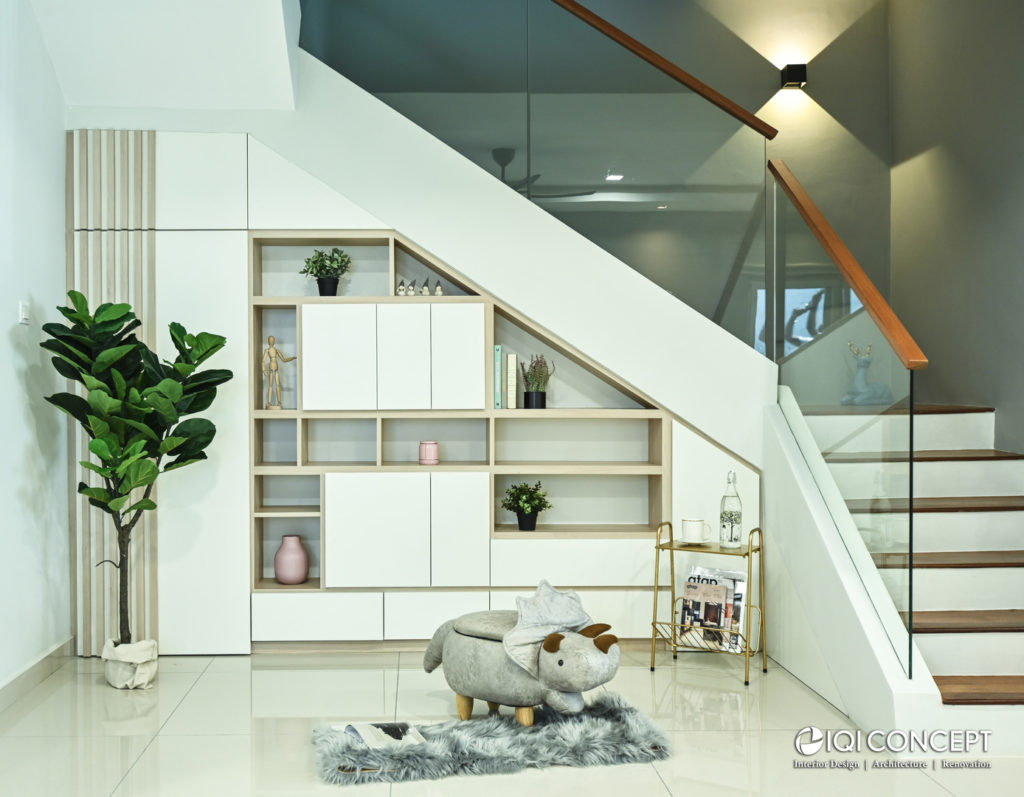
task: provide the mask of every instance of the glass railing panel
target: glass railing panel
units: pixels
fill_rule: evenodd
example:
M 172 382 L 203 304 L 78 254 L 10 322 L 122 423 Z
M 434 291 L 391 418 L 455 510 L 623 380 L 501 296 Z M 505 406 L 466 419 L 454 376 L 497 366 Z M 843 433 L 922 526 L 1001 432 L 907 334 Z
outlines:
M 530 198 L 553 215 L 709 318 L 714 318 L 725 293 L 749 298 L 746 303 L 737 298 L 733 307 L 746 309 L 745 317 L 732 319 L 731 329 L 753 345 L 755 338 L 752 295 L 763 285 L 763 203 L 765 138 L 549 0 L 529 0 Z
M 910 672 L 912 517 L 912 375 L 870 315 L 865 311 L 806 224 L 782 194 L 778 211 L 775 282 L 776 331 L 780 384 L 788 387 L 813 438 L 813 445 L 800 447 L 813 472 L 828 471 L 818 486 L 833 480 L 839 491 L 821 490 L 836 525 L 905 671 Z
M 651 280 L 754 346 L 759 332 L 754 320 L 758 292 L 764 289 L 764 137 L 549 0 L 507 0 L 501 3 L 458 0 L 411 3 L 406 0 L 302 0 L 302 47 Z
M 299 46 L 465 156 L 489 173 L 518 189 L 527 177 L 527 6 L 525 0 L 486 3 L 479 0 L 432 0 L 428 3 L 400 0 L 301 0 L 302 18 Z

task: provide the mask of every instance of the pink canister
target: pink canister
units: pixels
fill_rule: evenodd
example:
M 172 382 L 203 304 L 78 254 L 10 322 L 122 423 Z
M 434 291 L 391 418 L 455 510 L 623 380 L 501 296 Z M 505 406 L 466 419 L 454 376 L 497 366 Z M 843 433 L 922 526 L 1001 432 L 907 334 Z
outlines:
M 439 445 L 437 441 L 421 441 L 419 444 L 419 464 L 424 465 L 435 465 L 439 464 Z

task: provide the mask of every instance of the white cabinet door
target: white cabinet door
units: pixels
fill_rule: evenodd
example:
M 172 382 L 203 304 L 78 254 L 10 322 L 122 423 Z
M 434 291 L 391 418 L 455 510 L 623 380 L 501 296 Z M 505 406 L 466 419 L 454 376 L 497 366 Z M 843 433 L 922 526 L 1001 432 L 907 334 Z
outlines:
M 325 543 L 323 573 L 324 584 L 328 587 L 405 587 L 430 586 L 430 473 L 327 473 L 325 479 Z
M 302 358 L 300 365 L 302 376 L 302 407 L 306 410 L 356 410 L 377 409 L 377 379 L 376 304 L 325 305 L 303 305 L 302 310 Z
M 442 591 L 384 593 L 384 632 L 386 640 L 412 639 L 417 640 L 430 639 L 438 627 L 447 621 L 467 613 L 489 610 L 489 593 L 485 591 L 460 591 L 456 592 Z
M 377 310 L 377 343 L 378 409 L 430 409 L 430 306 L 426 304 L 405 305 L 395 304 L 380 304 Z
M 436 304 L 431 306 L 431 384 L 433 409 L 483 409 L 485 401 L 485 320 L 483 304 Z
M 441 473 L 431 473 L 431 583 L 435 586 L 485 586 L 489 584 L 490 546 L 490 534 L 489 473 L 483 472 Z

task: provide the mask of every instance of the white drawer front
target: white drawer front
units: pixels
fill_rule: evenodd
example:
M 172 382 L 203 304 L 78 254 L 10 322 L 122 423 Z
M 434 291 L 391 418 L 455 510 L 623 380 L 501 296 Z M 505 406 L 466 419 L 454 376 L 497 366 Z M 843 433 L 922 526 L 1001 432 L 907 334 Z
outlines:
M 371 593 L 323 593 L 311 594 L 289 593 L 257 593 L 252 595 L 252 641 L 382 640 L 383 636 L 383 593 Z
M 604 540 L 584 539 L 492 540 L 491 553 L 491 586 L 521 586 L 536 585 L 542 578 L 559 587 L 596 586 L 642 586 L 653 585 L 654 569 L 654 538 L 633 540 L 626 539 Z M 668 583 L 667 560 L 662 570 L 664 583 Z
M 406 639 L 429 639 L 440 625 L 449 620 L 470 612 L 483 611 L 489 609 L 489 597 L 487 591 L 471 592 L 467 591 L 457 592 L 438 591 L 424 592 L 385 592 L 384 603 L 384 638 L 389 640 Z

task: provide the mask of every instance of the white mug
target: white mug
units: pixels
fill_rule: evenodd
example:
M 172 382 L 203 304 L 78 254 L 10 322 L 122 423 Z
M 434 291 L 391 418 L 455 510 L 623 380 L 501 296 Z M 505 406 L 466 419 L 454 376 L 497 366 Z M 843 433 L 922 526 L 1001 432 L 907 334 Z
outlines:
M 681 537 L 681 541 L 685 544 L 704 544 L 710 542 L 712 538 L 712 532 L 710 524 L 702 520 L 693 520 L 683 519 L 680 521 Z

